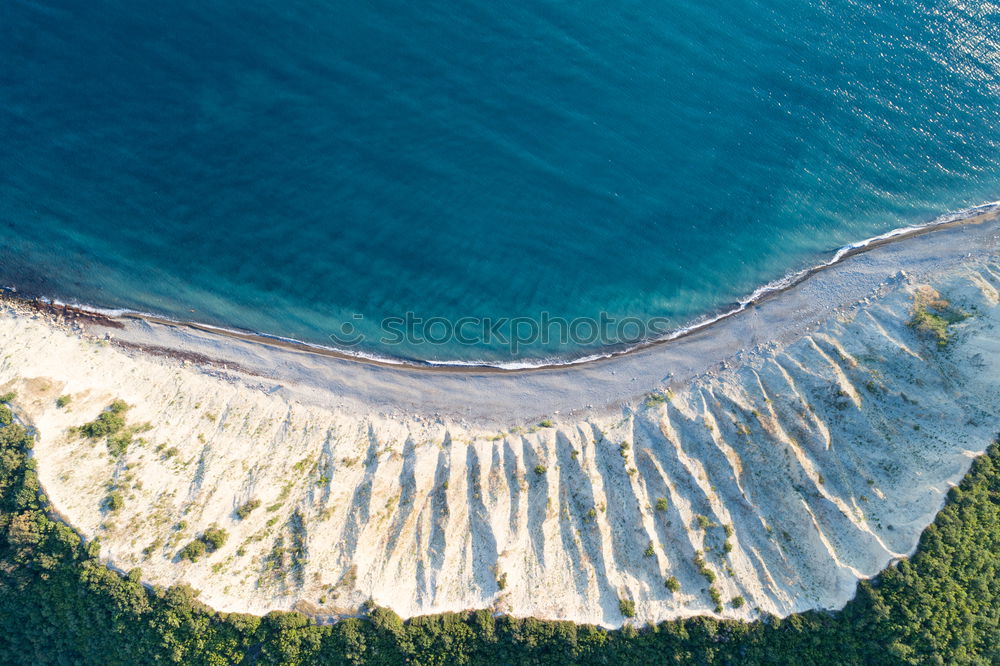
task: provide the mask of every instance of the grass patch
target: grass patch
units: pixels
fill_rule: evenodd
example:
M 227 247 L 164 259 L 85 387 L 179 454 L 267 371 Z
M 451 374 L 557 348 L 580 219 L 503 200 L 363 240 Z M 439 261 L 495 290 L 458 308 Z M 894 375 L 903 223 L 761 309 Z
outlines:
M 646 397 L 644 402 L 645 406 L 651 408 L 665 403 L 667 399 L 665 395 L 661 393 L 649 393 Z
M 949 326 L 969 318 L 969 314 L 954 306 L 947 300 L 942 298 L 932 290 L 926 290 L 917 293 L 914 298 L 914 312 L 907 325 L 917 332 L 936 341 L 937 346 L 941 348 L 946 347 L 951 338 Z

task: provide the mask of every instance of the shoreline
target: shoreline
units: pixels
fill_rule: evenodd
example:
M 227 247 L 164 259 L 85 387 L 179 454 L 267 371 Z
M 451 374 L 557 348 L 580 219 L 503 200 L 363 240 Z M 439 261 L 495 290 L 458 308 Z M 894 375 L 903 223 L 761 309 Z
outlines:
M 40 480 L 54 507 L 88 538 L 101 537 L 102 557 L 123 571 L 141 567 L 146 582 L 162 585 L 184 582 L 204 591 L 201 600 L 220 610 L 258 613 L 309 606 L 321 615 L 348 615 L 369 597 L 405 617 L 471 608 L 620 627 L 620 599 L 634 600 L 638 622 L 702 614 L 748 619 L 760 610 L 776 614 L 843 605 L 858 582 L 911 551 L 949 489 L 993 438 L 990 411 L 1000 398 L 1000 337 L 1000 216 L 990 213 L 857 252 L 738 313 L 667 343 L 597 362 L 536 371 L 494 372 L 441 368 L 431 372 L 356 362 L 149 320 L 97 317 L 74 309 L 8 300 L 0 316 L 0 391 L 11 390 L 40 435 L 35 449 Z M 122 453 L 73 433 L 118 398 L 129 404 L 128 424 L 152 424 Z M 954 341 L 944 350 L 912 326 L 914 307 L 940 298 L 973 315 L 952 325 Z M 219 552 L 193 563 L 178 559 L 179 550 L 214 524 L 231 534 Z M 747 604 L 715 611 L 708 585 L 725 600 L 743 596 Z M 110 488 L 121 494 L 120 508 L 108 511 L 105 502 Z M 246 519 L 235 511 L 252 499 L 260 504 Z M 663 586 L 672 577 L 682 586 L 676 594 Z
M 581 414 L 595 409 L 613 413 L 631 399 L 685 382 L 753 350 L 803 336 L 814 324 L 861 300 L 897 279 L 900 267 L 915 274 L 963 263 L 969 253 L 983 253 L 999 245 L 1000 206 L 992 205 L 971 216 L 920 229 L 860 248 L 744 309 L 665 342 L 585 363 L 526 370 L 441 366 L 422 367 L 361 361 L 355 358 L 242 334 L 226 335 L 211 328 L 136 317 L 85 316 L 71 307 L 69 320 L 79 320 L 83 331 L 134 353 L 149 353 L 208 365 L 220 372 L 238 372 L 274 386 L 288 399 L 326 408 L 344 407 L 359 413 L 412 414 L 433 419 L 453 419 L 489 428 L 536 422 L 540 419 Z
M 942 215 L 927 223 L 898 228 L 839 248 L 829 260 L 799 271 L 787 274 L 756 289 L 730 309 L 721 308 L 714 314 L 706 314 L 655 339 L 629 345 L 616 345 L 557 362 L 543 362 L 527 365 L 513 361 L 482 362 L 446 361 L 424 361 L 389 357 L 366 353 L 353 353 L 337 348 L 266 333 L 222 327 L 190 320 L 178 320 L 156 314 L 124 310 L 109 310 L 78 304 L 69 304 L 38 297 L 21 297 L 15 290 L 7 289 L 0 291 L 0 298 L 15 300 L 54 314 L 81 319 L 85 322 L 109 328 L 123 329 L 128 321 L 190 329 L 223 337 L 326 357 L 383 367 L 402 368 L 418 372 L 452 372 L 517 374 L 567 368 L 602 362 L 658 347 L 700 332 L 778 296 L 806 280 L 851 258 L 889 244 L 897 243 L 928 234 L 970 224 L 978 224 L 1000 217 L 1000 201 L 993 201 Z

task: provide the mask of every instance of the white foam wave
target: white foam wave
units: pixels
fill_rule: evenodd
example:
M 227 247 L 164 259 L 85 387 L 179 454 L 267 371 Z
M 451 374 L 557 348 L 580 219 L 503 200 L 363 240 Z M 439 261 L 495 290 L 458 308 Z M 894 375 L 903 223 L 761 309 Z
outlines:
M 112 318 L 130 317 L 163 321 L 180 326 L 191 326 L 229 336 L 251 336 L 258 339 L 271 340 L 322 353 L 332 353 L 365 361 L 392 365 L 418 367 L 448 367 L 514 371 L 572 366 L 621 355 L 643 348 L 677 339 L 739 313 L 768 296 L 789 288 L 816 271 L 835 265 L 851 255 L 873 244 L 970 218 L 1000 208 L 1000 200 L 943 215 L 925 224 L 905 226 L 843 246 L 835 251 L 829 260 L 789 274 L 761 286 L 737 302 L 736 307 L 699 318 L 689 324 L 677 328 L 659 337 L 627 347 L 593 353 L 572 358 L 558 357 L 512 361 L 480 360 L 415 360 L 313 343 L 283 336 L 176 319 L 162 315 L 127 309 L 109 309 L 48 299 L 40 299 L 58 306 L 66 306 Z

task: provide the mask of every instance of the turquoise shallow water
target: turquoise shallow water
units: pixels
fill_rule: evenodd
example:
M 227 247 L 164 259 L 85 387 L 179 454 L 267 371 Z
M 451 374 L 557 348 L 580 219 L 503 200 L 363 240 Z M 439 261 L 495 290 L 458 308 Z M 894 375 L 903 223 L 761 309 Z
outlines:
M 515 353 L 503 339 L 483 340 L 478 323 L 440 344 L 392 343 L 381 324 L 387 316 L 440 317 L 428 331 L 436 339 L 459 318 L 632 318 L 668 329 L 731 305 L 760 285 L 821 260 L 847 243 L 1000 197 L 1000 17 L 988 3 L 737 0 L 729 3 L 543 2 L 523 6 L 483 1 L 334 3 L 209 0 L 141 6 L 119 1 L 0 2 L 0 281 L 31 294 L 104 307 L 133 309 L 326 344 L 356 342 L 355 351 L 404 358 L 493 362 L 579 356 L 615 339 L 569 343 L 528 341 Z M 636 325 L 617 332 L 634 338 Z

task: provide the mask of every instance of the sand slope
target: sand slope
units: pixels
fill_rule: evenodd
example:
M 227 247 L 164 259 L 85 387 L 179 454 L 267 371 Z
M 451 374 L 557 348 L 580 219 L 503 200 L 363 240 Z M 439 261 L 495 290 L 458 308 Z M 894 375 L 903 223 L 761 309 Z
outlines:
M 908 553 L 943 501 L 943 495 L 996 434 L 995 409 L 1000 402 L 1000 274 L 994 221 L 973 230 L 951 230 L 871 251 L 696 338 L 588 367 L 534 375 L 424 374 L 386 368 L 339 370 L 345 362 L 217 339 L 207 334 L 138 323 L 114 336 L 212 354 L 218 363 L 190 363 L 126 349 L 22 307 L 8 306 L 0 319 L 0 388 L 18 390 L 17 408 L 39 429 L 38 457 L 40 478 L 55 507 L 88 537 L 101 536 L 103 556 L 121 570 L 139 566 L 152 584 L 190 583 L 217 609 L 257 612 L 296 607 L 320 613 L 350 612 L 369 597 L 404 616 L 486 606 L 515 614 L 620 625 L 619 599 L 633 600 L 640 622 L 714 611 L 698 558 L 713 575 L 728 618 L 843 605 L 858 581 Z M 122 458 L 112 458 L 105 444 L 67 433 L 95 416 L 116 397 L 133 404 L 128 419 L 154 425 Z M 936 296 L 973 316 L 951 326 L 952 340 L 944 347 L 908 326 L 916 302 Z M 178 550 L 212 523 L 230 532 L 225 547 L 195 563 L 176 560 Z M 122 489 L 125 507 L 111 514 L 101 508 L 109 483 Z M 241 522 L 233 511 L 251 498 L 262 504 Z M 478 413 L 478 396 L 488 394 L 494 407 Z M 55 398 L 72 395 L 69 408 L 56 408 Z M 739 595 L 747 601 L 740 609 L 724 603 Z M 664 585 L 671 575 L 681 584 L 675 593 Z M 553 427 L 532 426 L 546 416 Z

